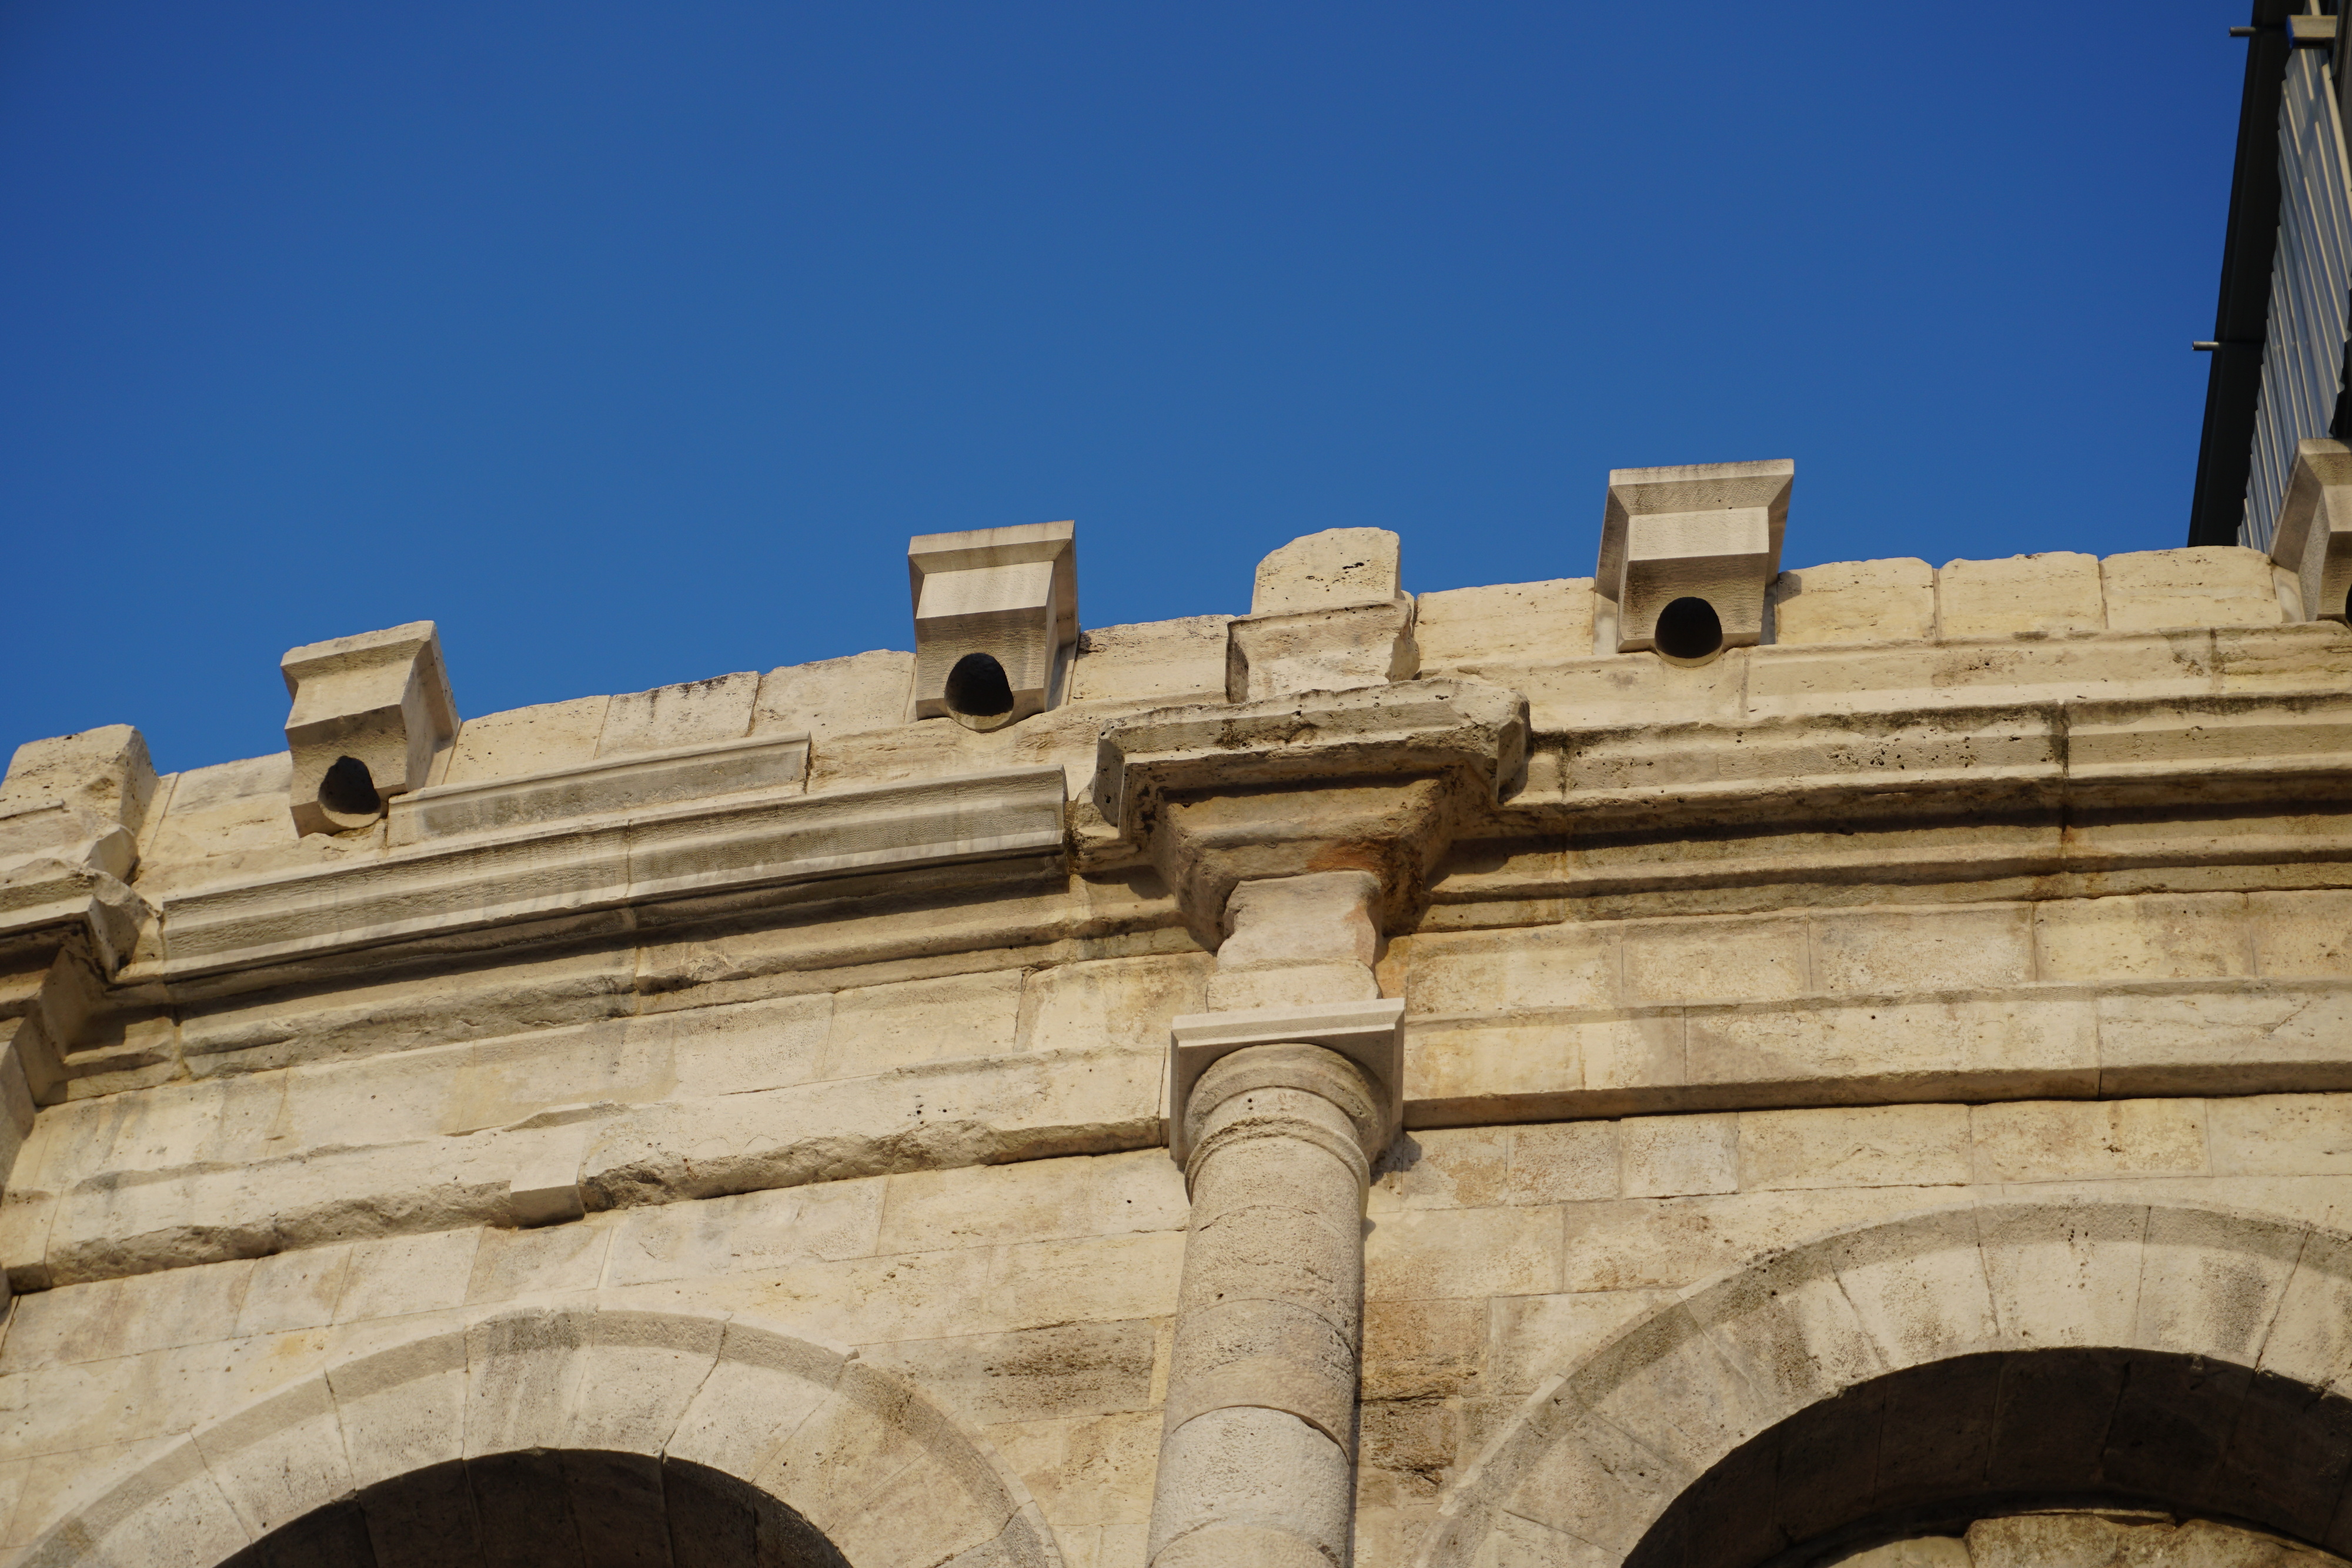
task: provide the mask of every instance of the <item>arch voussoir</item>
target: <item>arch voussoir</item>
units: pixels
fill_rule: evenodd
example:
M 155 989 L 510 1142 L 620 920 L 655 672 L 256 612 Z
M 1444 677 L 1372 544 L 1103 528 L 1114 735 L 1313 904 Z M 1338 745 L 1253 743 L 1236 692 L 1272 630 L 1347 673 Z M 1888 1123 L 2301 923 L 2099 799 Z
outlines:
M 2332 1550 L 2352 1540 L 2352 1237 L 2212 1207 L 2069 1201 L 1965 1206 L 1829 1235 L 1696 1286 L 1549 1381 L 1464 1472 L 1423 1542 L 1422 1568 L 1469 1568 L 1516 1550 L 1597 1568 L 1639 1561 L 1762 1561 L 1805 1530 L 1840 1528 L 1859 1496 L 1877 1510 L 1946 1504 L 1956 1475 L 1991 1492 L 2076 1485 L 2273 1520 Z M 1704 1547 L 1663 1539 L 1679 1530 L 1705 1535 Z

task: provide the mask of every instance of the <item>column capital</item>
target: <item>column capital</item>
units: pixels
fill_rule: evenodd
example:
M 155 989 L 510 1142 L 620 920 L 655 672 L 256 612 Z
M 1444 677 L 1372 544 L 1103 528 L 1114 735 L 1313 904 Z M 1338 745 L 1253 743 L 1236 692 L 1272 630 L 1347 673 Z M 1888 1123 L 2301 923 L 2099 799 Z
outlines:
M 1206 1070 L 1220 1059 L 1251 1047 L 1269 1045 L 1313 1045 L 1330 1051 L 1360 1067 L 1379 1098 L 1384 1124 L 1392 1132 L 1401 1119 L 1403 1002 L 1398 998 L 1297 1009 L 1267 1008 L 1181 1016 L 1172 1021 L 1167 1097 L 1171 1153 L 1179 1166 L 1191 1158 L 1190 1111 L 1194 1090 Z

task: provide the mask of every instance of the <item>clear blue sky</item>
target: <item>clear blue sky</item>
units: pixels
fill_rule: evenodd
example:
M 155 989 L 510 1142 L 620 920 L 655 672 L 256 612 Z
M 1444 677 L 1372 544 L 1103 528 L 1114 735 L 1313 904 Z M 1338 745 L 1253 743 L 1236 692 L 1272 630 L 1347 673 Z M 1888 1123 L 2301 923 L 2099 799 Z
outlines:
M 911 644 L 902 548 L 909 533 L 1076 517 L 1087 625 L 1245 609 L 1255 559 L 1298 533 L 1351 524 L 1398 529 L 1413 590 L 1590 574 L 1609 467 L 1777 456 L 1799 465 L 1785 561 L 2168 548 L 2184 540 L 2211 319 L 2244 47 L 2225 36 L 2243 4 L 2165 0 L 2095 19 L 2033 5 L 1183 4 L 404 4 L 0 0 L 0 746 L 107 722 L 138 724 L 167 770 L 280 749 L 287 646 L 418 618 L 438 621 L 463 713 Z

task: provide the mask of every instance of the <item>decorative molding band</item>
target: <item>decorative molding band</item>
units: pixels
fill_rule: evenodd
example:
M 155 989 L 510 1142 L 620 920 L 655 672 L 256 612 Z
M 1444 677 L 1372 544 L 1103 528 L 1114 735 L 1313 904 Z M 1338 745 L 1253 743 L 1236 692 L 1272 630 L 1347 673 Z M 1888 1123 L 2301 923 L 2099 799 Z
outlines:
M 430 940 L 504 924 L 840 877 L 1058 852 L 1064 843 L 1065 777 L 1060 768 L 1049 766 L 814 795 L 776 792 L 563 823 L 559 828 L 430 842 L 393 851 L 386 858 L 205 887 L 163 899 L 153 953 L 119 977 L 126 983 L 173 980 L 393 943 Z

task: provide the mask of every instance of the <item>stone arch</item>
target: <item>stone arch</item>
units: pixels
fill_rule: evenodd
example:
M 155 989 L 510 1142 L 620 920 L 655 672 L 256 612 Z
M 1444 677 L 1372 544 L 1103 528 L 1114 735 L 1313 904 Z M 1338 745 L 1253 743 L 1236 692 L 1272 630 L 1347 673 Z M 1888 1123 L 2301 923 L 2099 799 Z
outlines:
M 926 1568 L 966 1563 L 997 1568 L 1061 1568 L 1054 1536 L 1019 1480 L 983 1441 L 910 1385 L 845 1353 L 740 1319 L 579 1306 L 503 1312 L 350 1360 L 200 1427 L 48 1532 L 27 1552 L 26 1568 L 216 1568 L 291 1527 L 374 1496 L 403 1478 L 509 1469 L 532 1455 L 602 1467 L 616 1485 L 671 1475 L 749 1505 L 766 1500 L 817 1534 L 853 1568 Z
M 2221 1458 L 2244 1476 L 2324 1463 L 2330 1474 L 2289 1499 L 2242 1488 L 2217 1510 L 2324 1546 L 2351 1528 L 2334 1514 L 2352 1458 L 2352 1236 L 2225 1210 L 2147 1205 L 2059 1203 L 1954 1207 L 1832 1234 L 1695 1287 L 1540 1386 L 1450 1490 L 1423 1545 L 1422 1568 L 1461 1568 L 1499 1562 L 1698 1566 L 1684 1538 L 1652 1533 L 1685 1494 L 1738 1508 L 1742 1455 L 1811 1411 L 1858 1412 L 1898 1386 L 1914 1395 L 1948 1378 L 2028 1368 L 2083 1375 L 2141 1368 L 2145 1385 L 2170 1377 L 2182 1392 L 2170 1407 L 2222 1430 Z M 1835 1453 L 1803 1454 L 1809 1472 L 1834 1478 Z

